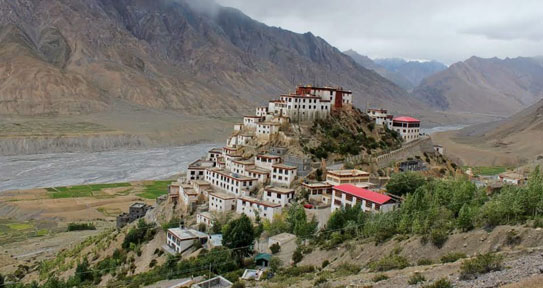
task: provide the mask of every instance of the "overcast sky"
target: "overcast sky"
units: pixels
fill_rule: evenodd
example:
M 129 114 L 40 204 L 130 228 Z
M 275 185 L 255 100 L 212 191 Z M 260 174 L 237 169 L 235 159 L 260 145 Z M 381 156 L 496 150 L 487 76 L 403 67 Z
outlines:
M 466 59 L 474 55 L 482 57 L 510 57 L 543 55 L 543 1 L 518 0 L 498 1 L 458 0 L 453 1 L 431 0 L 216 0 L 220 5 L 238 8 L 249 16 L 271 26 L 276 26 L 296 32 L 303 33 L 308 31 L 323 38 L 341 50 L 352 49 L 371 58 L 398 57 L 409 59 L 433 59 L 449 64 Z

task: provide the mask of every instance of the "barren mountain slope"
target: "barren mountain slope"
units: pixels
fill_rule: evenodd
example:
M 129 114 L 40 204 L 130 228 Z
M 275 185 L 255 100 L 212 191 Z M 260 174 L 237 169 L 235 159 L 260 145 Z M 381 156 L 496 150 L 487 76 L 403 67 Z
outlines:
M 0 56 L 3 64 L 0 70 L 0 114 L 25 115 L 50 114 L 73 114 L 111 110 L 113 102 L 118 100 L 155 109 L 170 109 L 191 114 L 236 115 L 296 84 L 309 83 L 344 86 L 355 91 L 355 103 L 365 103 L 366 97 L 376 103 L 386 103 L 393 108 L 405 110 L 421 107 L 417 100 L 408 99 L 405 91 L 377 74 L 362 67 L 320 38 L 309 33 L 299 34 L 262 24 L 234 9 L 221 7 L 210 1 L 181 0 L 177 1 L 161 0 L 42 0 L 2 0 L 0 7 Z
M 451 65 L 448 69 L 438 73 L 426 79 L 413 91 L 416 97 L 438 109 L 455 112 L 467 112 L 508 116 L 519 111 L 540 100 L 543 96 L 543 66 L 538 58 L 518 58 L 501 60 L 496 58 L 488 59 L 473 57 L 468 60 Z

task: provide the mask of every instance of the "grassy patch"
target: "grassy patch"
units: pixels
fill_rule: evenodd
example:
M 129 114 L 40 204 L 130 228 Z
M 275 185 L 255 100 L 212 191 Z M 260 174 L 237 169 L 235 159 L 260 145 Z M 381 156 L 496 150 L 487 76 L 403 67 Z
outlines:
M 475 176 L 476 175 L 496 175 L 501 173 L 506 172 L 507 168 L 506 167 L 496 166 L 480 166 L 478 167 L 466 167 L 466 169 L 469 168 L 471 168 Z
M 39 237 L 47 235 L 49 232 L 49 230 L 45 229 L 41 229 L 36 232 L 36 236 Z
M 9 229 L 10 229 L 19 231 L 31 229 L 33 228 L 33 225 L 29 223 L 10 223 L 8 224 L 7 225 Z
M 460 259 L 465 258 L 468 256 L 464 253 L 456 252 L 450 252 L 450 253 L 443 255 L 440 260 L 442 264 L 443 263 L 450 263 L 455 262 Z
M 70 198 L 87 197 L 91 197 L 98 193 L 103 189 L 112 188 L 125 187 L 129 187 L 132 185 L 129 183 L 110 183 L 108 184 L 97 184 L 81 185 L 61 187 L 49 188 L 45 189 L 50 193 L 48 193 L 49 197 L 56 199 L 61 198 Z
M 146 182 L 144 185 L 144 192 L 143 192 L 137 195 L 141 197 L 148 199 L 154 199 L 158 197 L 167 193 L 168 191 L 168 185 L 173 181 L 169 180 L 165 180 L 163 181 L 158 181 Z
M 503 256 L 491 253 L 486 254 L 481 254 L 476 257 L 472 259 L 465 260 L 461 266 L 461 271 L 460 278 L 465 280 L 468 279 L 472 279 L 477 277 L 477 275 L 501 270 L 503 261 Z

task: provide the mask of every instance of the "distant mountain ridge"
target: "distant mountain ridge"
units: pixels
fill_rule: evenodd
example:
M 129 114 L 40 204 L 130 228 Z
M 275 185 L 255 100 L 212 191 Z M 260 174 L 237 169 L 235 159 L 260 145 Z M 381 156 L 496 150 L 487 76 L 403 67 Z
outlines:
M 235 9 L 219 6 L 212 1 L 162 0 L 86 0 L 54 1 L 11 0 L 0 6 L 0 60 L 3 64 L 0 70 L 0 114 L 15 115 L 62 115 L 110 111 L 116 105 L 137 105 L 154 109 L 168 109 L 190 114 L 237 115 L 297 84 L 314 84 L 340 86 L 353 90 L 356 105 L 368 100 L 377 105 L 387 105 L 388 109 L 405 110 L 416 109 L 422 105 L 417 99 L 409 98 L 404 90 L 374 72 L 362 67 L 321 38 L 309 33 L 299 34 L 266 25 L 252 19 Z
M 447 66 L 439 62 L 435 61 L 420 62 L 418 61 L 409 61 L 399 58 L 370 59 L 369 57 L 362 55 L 351 49 L 343 52 L 352 58 L 359 64 L 368 69 L 374 70 L 382 76 L 388 79 L 403 88 L 409 91 L 416 87 L 425 78 L 431 75 L 447 68 Z
M 521 110 L 533 104 L 543 98 L 543 62 L 539 57 L 532 58 L 522 57 L 501 59 L 472 57 L 465 61 L 456 63 L 448 68 L 425 79 L 412 93 L 415 97 L 437 109 L 445 111 L 451 111 L 467 113 L 476 113 L 508 116 Z

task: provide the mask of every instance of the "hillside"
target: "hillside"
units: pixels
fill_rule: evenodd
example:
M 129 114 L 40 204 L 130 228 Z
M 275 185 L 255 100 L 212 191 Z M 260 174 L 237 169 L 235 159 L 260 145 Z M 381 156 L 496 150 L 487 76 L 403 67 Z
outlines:
M 459 131 L 436 134 L 436 142 L 445 145 L 449 155 L 455 158 L 460 159 L 462 163 L 473 165 L 514 165 L 529 164 L 543 157 L 543 148 L 541 145 L 541 139 L 543 139 L 543 100 L 520 112 L 506 119 L 492 123 L 482 124 L 467 127 Z
M 0 59 L 3 63 L 0 72 L 4 76 L 0 81 L 0 114 L 15 115 L 63 115 L 110 111 L 119 105 L 133 105 L 160 110 L 168 109 L 187 114 L 226 115 L 237 115 L 244 112 L 251 104 L 263 102 L 273 94 L 284 92 L 281 88 L 309 82 L 344 86 L 358 92 L 355 98 L 360 104 L 366 97 L 377 103 L 391 103 L 396 109 L 411 107 L 405 96 L 405 91 L 373 72 L 363 68 L 322 39 L 310 33 L 298 34 L 257 22 L 237 10 L 220 6 L 211 1 L 139 1 L 135 0 L 45 1 L 16 0 L 7 2 L 0 9 Z
M 541 60 L 537 58 L 509 58 L 503 59 L 494 58 L 488 59 L 472 57 L 466 61 L 453 64 L 447 69 L 425 79 L 413 92 L 414 96 L 440 110 L 455 112 L 463 112 L 509 116 L 536 102 L 543 97 L 543 66 Z
M 382 67 L 384 67 L 387 71 L 396 73 L 403 76 L 405 78 L 415 87 L 420 84 L 422 80 L 430 76 L 447 68 L 444 64 L 436 61 L 409 61 L 399 58 L 384 58 L 380 59 L 375 59 L 374 62 Z
M 376 63 L 368 57 L 364 55 L 362 55 L 351 49 L 343 52 L 345 54 L 349 56 L 357 63 L 367 69 L 372 70 L 376 72 L 380 75 L 396 84 L 404 89 L 409 90 L 413 89 L 417 85 L 415 85 L 409 80 L 400 73 L 393 71 L 388 70 L 384 67 Z

